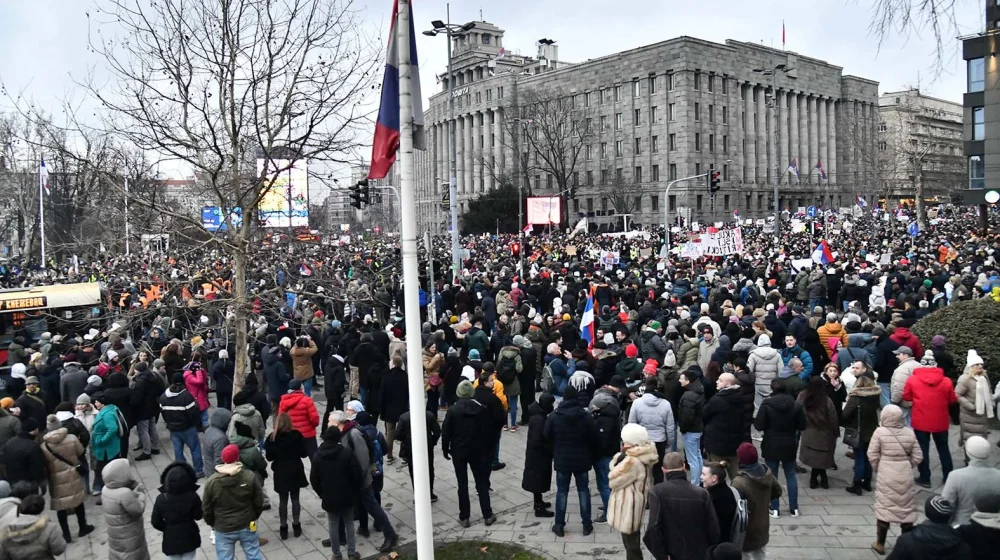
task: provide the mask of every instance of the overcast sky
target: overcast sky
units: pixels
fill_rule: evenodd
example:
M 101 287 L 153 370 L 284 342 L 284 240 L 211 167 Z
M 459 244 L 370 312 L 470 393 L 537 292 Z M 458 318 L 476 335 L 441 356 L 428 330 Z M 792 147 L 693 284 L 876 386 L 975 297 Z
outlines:
M 876 37 L 869 30 L 874 0 L 709 0 L 662 2 L 643 0 L 511 0 L 489 3 L 463 0 L 452 4 L 452 23 L 482 19 L 505 29 L 504 46 L 527 55 L 535 54 L 535 41 L 543 37 L 558 41 L 561 59 L 575 63 L 683 35 L 721 42 L 730 39 L 761 42 L 780 48 L 782 19 L 786 25 L 787 50 L 842 66 L 845 73 L 880 81 L 880 92 L 899 90 L 919 83 L 924 93 L 960 103 L 965 87 L 965 68 L 956 36 L 983 30 L 983 0 L 957 0 L 955 23 L 946 25 L 942 68 L 935 80 L 934 42 L 929 30 L 894 35 L 879 48 Z M 91 67 L 100 73 L 100 61 L 87 52 L 88 34 L 86 12 L 93 9 L 92 1 L 49 0 L 0 0 L 0 79 L 9 91 L 23 91 L 42 106 L 56 112 L 58 98 L 83 99 L 83 94 L 74 86 L 74 78 L 82 79 Z M 443 71 L 446 64 L 446 40 L 417 36 L 424 97 L 436 91 L 434 75 Z M 361 0 L 355 5 L 370 28 L 387 30 L 393 0 Z M 446 3 L 442 0 L 416 0 L 414 8 L 418 32 L 430 28 L 430 20 L 445 19 Z M 8 101 L 0 98 L 0 111 Z

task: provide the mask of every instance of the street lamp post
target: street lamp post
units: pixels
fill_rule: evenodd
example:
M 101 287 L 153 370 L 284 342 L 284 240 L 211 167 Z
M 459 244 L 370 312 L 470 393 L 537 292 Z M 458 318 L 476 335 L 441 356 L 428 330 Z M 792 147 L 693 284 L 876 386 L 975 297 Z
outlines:
M 464 25 L 450 24 L 450 2 L 446 7 L 447 23 L 437 19 L 431 22 L 433 29 L 424 31 L 424 35 L 433 37 L 439 34 L 445 34 L 448 40 L 447 52 L 448 64 L 448 94 L 449 116 L 449 165 L 450 169 L 449 186 L 449 201 L 451 228 L 453 278 L 459 276 L 461 269 L 461 261 L 459 241 L 458 220 L 456 144 L 457 125 L 455 118 L 454 83 L 452 52 L 452 37 L 460 37 L 473 28 L 475 24 L 471 22 Z
M 664 238 L 666 251 L 669 259 L 670 241 L 669 208 L 669 192 L 674 184 L 691 180 L 707 177 L 707 173 L 682 178 L 671 181 L 666 185 L 664 196 L 664 222 L 665 236 Z
M 776 74 L 779 72 L 787 73 L 793 69 L 782 63 L 775 65 L 772 69 L 762 68 L 753 69 L 752 72 L 771 77 L 771 86 L 772 98 L 771 103 L 775 116 L 773 135 L 774 139 L 775 155 L 775 177 L 773 187 L 774 209 L 774 231 L 776 248 L 780 248 L 781 232 L 781 218 L 780 209 L 779 190 L 781 174 L 780 171 L 781 159 L 779 134 L 780 126 L 780 120 L 779 107 L 777 101 Z

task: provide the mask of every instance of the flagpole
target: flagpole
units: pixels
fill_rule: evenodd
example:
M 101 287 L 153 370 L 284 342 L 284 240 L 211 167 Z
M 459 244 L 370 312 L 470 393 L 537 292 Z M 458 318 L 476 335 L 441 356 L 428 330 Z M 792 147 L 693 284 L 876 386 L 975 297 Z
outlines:
M 39 218 L 41 243 L 40 247 L 41 257 L 41 268 L 46 269 L 46 255 L 44 217 L 44 179 L 42 169 L 43 164 L 44 166 L 44 158 L 42 157 L 38 172 L 39 182 L 38 180 L 39 208 Z
M 129 232 L 130 227 L 129 220 L 128 198 L 129 192 L 129 183 L 128 178 L 125 178 L 125 199 L 124 203 L 125 217 L 125 249 L 126 255 L 130 255 Z
M 398 0 L 398 14 L 395 28 L 399 69 L 400 142 L 397 163 L 400 167 L 401 251 L 405 292 L 405 324 L 407 336 L 406 352 L 408 391 L 411 415 L 411 458 L 413 469 L 415 528 L 417 543 L 417 555 L 420 560 L 434 560 L 433 529 L 427 439 L 427 420 L 425 414 L 425 396 L 423 384 L 422 348 L 420 343 L 419 276 L 418 269 L 416 207 L 414 171 L 414 102 L 412 98 L 411 31 L 410 0 Z

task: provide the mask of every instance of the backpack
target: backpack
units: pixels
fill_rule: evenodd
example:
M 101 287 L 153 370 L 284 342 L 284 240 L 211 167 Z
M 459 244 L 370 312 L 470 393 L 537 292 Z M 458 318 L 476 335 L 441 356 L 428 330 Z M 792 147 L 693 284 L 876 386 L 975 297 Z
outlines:
M 542 391 L 553 395 L 555 384 L 550 364 L 546 363 L 543 368 L 541 381 Z
M 500 359 L 496 366 L 496 377 L 505 387 L 510 385 L 516 380 L 516 363 L 514 357 L 505 356 Z
M 738 490 L 730 485 L 730 488 L 733 493 L 736 503 L 735 513 L 730 533 L 731 537 L 730 542 L 742 550 L 747 531 L 749 515 L 748 501 L 742 497 Z
M 358 425 L 351 429 L 356 431 L 361 434 L 365 441 L 367 448 L 369 461 L 371 465 L 371 471 L 374 476 L 382 472 L 382 456 L 381 447 L 376 440 L 374 440 Z M 353 453 L 354 447 L 353 438 L 348 437 L 347 442 Z

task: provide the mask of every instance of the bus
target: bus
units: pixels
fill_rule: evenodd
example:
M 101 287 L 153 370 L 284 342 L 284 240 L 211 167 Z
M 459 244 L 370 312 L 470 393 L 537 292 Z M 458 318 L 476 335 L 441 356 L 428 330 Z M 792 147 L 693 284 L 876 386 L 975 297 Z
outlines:
M 39 340 L 42 333 L 67 330 L 83 333 L 102 319 L 106 305 L 102 298 L 102 286 L 98 283 L 75 283 L 0 290 L 0 366 L 7 366 L 7 349 L 16 335 L 24 336 L 27 345 Z

